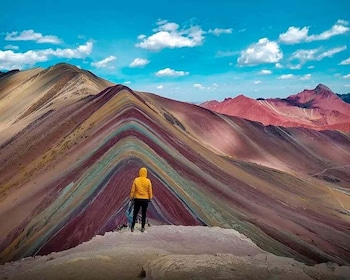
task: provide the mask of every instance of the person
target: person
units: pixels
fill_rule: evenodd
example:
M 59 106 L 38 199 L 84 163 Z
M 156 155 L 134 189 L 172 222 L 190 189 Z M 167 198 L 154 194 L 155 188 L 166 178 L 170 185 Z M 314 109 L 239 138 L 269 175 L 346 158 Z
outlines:
M 133 220 L 131 226 L 131 232 L 133 232 L 139 210 L 141 209 L 142 216 L 141 221 L 141 232 L 144 232 L 145 228 L 147 208 L 153 197 L 152 186 L 151 180 L 147 176 L 147 170 L 145 167 L 141 167 L 139 171 L 139 177 L 136 177 L 133 182 L 130 193 L 130 200 L 134 201 L 134 205 Z

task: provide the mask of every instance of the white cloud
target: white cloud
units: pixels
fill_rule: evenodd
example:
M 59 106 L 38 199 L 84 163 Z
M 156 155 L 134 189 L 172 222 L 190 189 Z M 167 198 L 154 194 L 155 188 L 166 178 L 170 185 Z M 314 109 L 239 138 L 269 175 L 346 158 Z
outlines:
M 343 47 L 334 48 L 322 53 L 318 55 L 317 60 L 320 60 L 326 57 L 334 57 L 332 56 L 347 49 L 347 47 L 345 46 L 341 46 Z
M 161 90 L 165 87 L 163 85 L 159 85 L 160 86 L 156 86 L 158 87 L 156 88 Z
M 231 34 L 232 32 L 232 28 L 224 29 L 218 28 L 214 28 L 216 29 L 210 29 L 208 32 L 208 33 L 213 34 L 217 36 L 220 36 L 222 34 Z
M 319 34 L 313 35 L 308 35 L 309 31 L 309 27 L 298 28 L 293 26 L 288 28 L 287 32 L 279 35 L 279 42 L 286 44 L 295 44 L 303 42 L 309 42 L 322 40 L 326 40 L 334 36 L 343 34 L 347 33 L 350 29 L 347 25 L 350 24 L 346 21 L 342 20 L 338 20 L 330 29 L 323 32 Z
M 349 22 L 348 21 L 339 19 L 338 21 L 337 19 L 337 24 L 342 25 L 349 25 Z
M 137 38 L 138 40 L 142 40 L 146 38 L 147 38 L 147 36 L 143 34 L 140 34 Z
M 84 45 L 80 45 L 75 49 L 58 49 L 54 50 L 50 48 L 42 50 L 30 50 L 26 52 L 22 53 L 17 53 L 12 50 L 8 50 L 4 51 L 0 50 L 0 69 L 22 69 L 28 66 L 32 66 L 39 62 L 43 62 L 47 61 L 51 57 L 57 57 L 70 59 L 75 58 L 85 58 L 91 53 L 93 46 L 93 42 L 88 42 Z
M 289 27 L 286 33 L 283 33 L 279 35 L 279 40 L 281 43 L 290 44 L 294 44 L 299 43 L 303 41 L 307 38 L 308 30 L 309 30 L 308 27 L 305 27 L 301 29 L 293 26 L 291 27 Z
M 309 42 L 319 40 L 326 40 L 334 36 L 343 34 L 349 31 L 350 29 L 350 28 L 346 26 L 348 23 L 347 21 L 339 20 L 338 20 L 336 24 L 332 26 L 330 30 L 325 31 L 320 34 L 316 35 L 312 35 L 307 38 L 308 43 Z
M 33 51 L 31 50 L 24 53 L 16 53 L 11 50 L 1 51 L 0 49 L 0 69 L 10 70 L 11 69 L 22 69 L 24 66 L 29 65 L 31 66 L 38 62 L 43 62 L 48 60 L 48 56 L 38 51 Z
M 91 65 L 96 67 L 99 68 L 106 68 L 113 69 L 114 67 L 109 64 L 117 59 L 116 58 L 115 56 L 110 56 L 100 61 L 95 62 L 91 63 Z
M 346 74 L 348 75 L 344 75 L 343 78 L 348 79 L 350 79 L 350 74 Z
M 141 67 L 147 65 L 149 62 L 149 60 L 140 58 L 136 58 L 128 65 L 133 68 L 136 67 Z
M 296 59 L 304 63 L 308 61 L 319 61 L 327 57 L 334 57 L 332 56 L 347 49 L 346 45 L 341 47 L 339 47 L 331 49 L 327 51 L 321 52 L 321 48 L 316 49 L 304 50 L 298 50 L 294 52 L 291 56 L 291 60 Z
M 179 27 L 179 25 L 177 23 L 169 22 L 166 20 L 158 20 L 157 25 L 160 27 L 153 29 L 154 32 L 161 31 L 159 30 L 163 31 L 176 32 L 176 31 Z
M 79 46 L 75 49 L 60 49 L 52 50 L 51 48 L 49 49 L 37 51 L 37 52 L 42 53 L 48 56 L 54 56 L 58 57 L 71 59 L 74 58 L 84 58 L 86 57 L 92 52 L 93 44 L 92 42 L 88 42 L 84 45 Z
M 51 35 L 45 35 L 45 36 L 40 33 L 34 32 L 34 30 L 25 30 L 20 33 L 16 31 L 9 33 L 6 34 L 5 40 L 8 41 L 34 41 L 38 43 L 46 43 L 57 44 L 61 43 L 61 41 L 57 36 Z
M 297 65 L 293 65 L 289 67 L 289 69 L 294 70 L 298 70 L 302 68 L 302 64 L 295 64 Z
M 310 80 L 311 78 L 311 74 L 306 74 L 304 75 L 299 79 L 305 81 L 306 80 Z
M 138 39 L 142 41 L 138 43 L 134 46 L 138 47 L 151 50 L 160 50 L 166 48 L 172 48 L 193 47 L 201 45 L 204 39 L 203 35 L 205 32 L 198 26 L 192 26 L 189 28 L 180 30 L 178 24 L 170 22 L 164 21 L 158 21 L 157 24 L 159 27 L 154 30 L 154 34 L 148 37 L 144 35 L 139 35 Z
M 261 81 L 259 80 L 255 81 L 254 80 L 254 84 L 257 85 L 261 83 Z
M 194 86 L 192 87 L 196 88 L 201 89 L 201 90 L 206 88 L 201 84 L 197 83 L 192 85 Z
M 264 69 L 260 71 L 259 74 L 266 75 L 273 73 L 271 72 L 273 71 L 269 70 Z
M 291 55 L 291 59 L 297 59 L 303 62 L 313 60 L 315 60 L 316 55 L 319 51 L 318 49 L 314 49 L 306 50 L 301 49 L 296 51 Z
M 156 76 L 160 76 L 158 77 L 165 76 L 184 76 L 189 74 L 189 72 L 180 71 L 176 71 L 170 68 L 164 68 L 166 69 L 159 70 L 156 74 Z
M 283 54 L 280 49 L 278 44 L 276 42 L 270 41 L 266 38 L 262 38 L 257 43 L 250 46 L 245 50 L 241 52 L 241 56 L 238 58 L 237 62 L 242 65 L 255 65 L 265 63 L 277 63 L 283 58 Z
M 20 48 L 18 46 L 12 45 L 6 45 L 4 48 L 8 50 L 17 50 Z
M 283 75 L 281 75 L 281 76 L 277 78 L 279 79 L 291 79 L 295 77 L 293 74 L 287 74 Z
M 350 63 L 350 57 L 340 62 L 339 65 L 349 65 Z
M 282 64 L 280 63 L 276 63 L 275 66 L 277 68 L 283 68 Z

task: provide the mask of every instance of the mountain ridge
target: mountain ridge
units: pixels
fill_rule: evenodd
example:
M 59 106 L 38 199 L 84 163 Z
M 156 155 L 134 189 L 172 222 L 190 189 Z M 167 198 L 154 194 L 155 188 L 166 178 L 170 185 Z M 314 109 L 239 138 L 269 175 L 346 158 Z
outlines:
M 204 107 L 226 115 L 236 116 L 263 123 L 265 125 L 274 125 L 286 127 L 304 127 L 319 130 L 337 130 L 350 132 L 350 105 L 344 101 L 334 93 L 325 85 L 319 84 L 314 90 L 306 90 L 283 99 L 279 98 L 258 99 L 256 100 L 240 95 L 234 98 L 226 99 L 221 102 L 213 100 L 199 104 Z

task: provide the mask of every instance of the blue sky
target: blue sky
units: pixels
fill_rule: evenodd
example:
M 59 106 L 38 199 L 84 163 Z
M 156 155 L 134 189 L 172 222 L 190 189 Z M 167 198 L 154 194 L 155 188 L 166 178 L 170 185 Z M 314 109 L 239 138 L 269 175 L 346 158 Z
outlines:
M 0 72 L 16 68 L 23 70 L 35 67 L 48 67 L 60 62 L 66 62 L 91 71 L 97 75 L 110 81 L 124 84 L 135 90 L 147 91 L 180 101 L 199 102 L 215 99 L 219 101 L 242 94 L 251 98 L 286 97 L 306 89 L 313 89 L 321 82 L 335 92 L 343 94 L 350 92 L 350 1 L 346 0 L 299 0 L 286 2 L 277 0 L 254 0 L 236 1 L 232 0 L 122 1 L 69 1 L 65 0 L 47 1 L 40 0 L 32 1 L 17 0 L 2 2 L 0 14 Z

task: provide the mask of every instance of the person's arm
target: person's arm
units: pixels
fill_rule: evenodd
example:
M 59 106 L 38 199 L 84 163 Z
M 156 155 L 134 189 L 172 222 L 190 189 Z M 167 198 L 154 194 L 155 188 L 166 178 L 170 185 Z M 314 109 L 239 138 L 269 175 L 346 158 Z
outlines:
M 136 185 L 135 187 L 135 180 L 134 180 L 131 188 L 130 195 L 130 200 L 133 200 L 134 199 L 135 189 Z
M 149 181 L 149 186 L 148 190 L 149 194 L 149 200 L 152 200 L 153 196 L 152 184 L 150 180 Z

